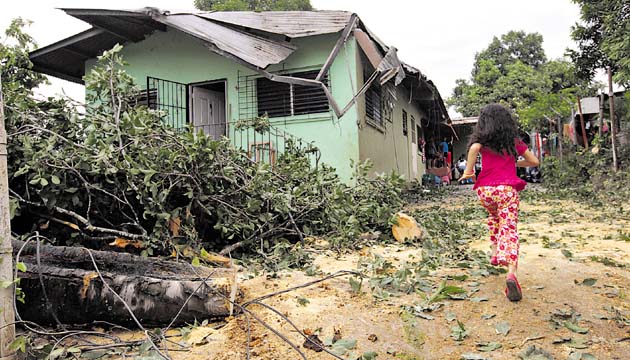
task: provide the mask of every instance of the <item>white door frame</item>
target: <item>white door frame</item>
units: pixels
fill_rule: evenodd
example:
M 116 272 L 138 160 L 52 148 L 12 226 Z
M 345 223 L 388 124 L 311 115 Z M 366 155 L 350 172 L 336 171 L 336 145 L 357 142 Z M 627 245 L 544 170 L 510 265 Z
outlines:
M 228 111 L 229 106 L 228 105 L 227 80 L 226 77 L 222 79 L 210 80 L 206 81 L 196 82 L 187 84 L 188 92 L 188 104 L 190 124 L 193 124 L 194 120 L 193 87 L 201 87 L 212 84 L 223 83 L 224 92 L 224 100 L 225 108 L 224 110 L 226 127 L 224 136 L 225 135 L 229 134 L 229 127 L 228 120 L 229 116 Z

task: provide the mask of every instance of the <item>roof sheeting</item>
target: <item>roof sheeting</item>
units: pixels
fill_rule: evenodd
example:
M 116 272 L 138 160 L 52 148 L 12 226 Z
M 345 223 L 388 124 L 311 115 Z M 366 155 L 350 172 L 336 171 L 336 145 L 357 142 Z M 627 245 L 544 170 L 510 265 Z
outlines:
M 175 28 L 191 35 L 205 41 L 219 52 L 225 52 L 220 55 L 229 54 L 257 67 L 264 69 L 270 65 L 279 63 L 284 60 L 296 50 L 295 46 L 287 42 L 270 40 L 230 28 L 207 20 L 196 15 L 186 14 L 173 15 L 153 17 L 158 21 L 168 26 Z
M 291 38 L 295 38 L 332 33 L 336 33 L 344 29 L 350 20 L 352 13 L 344 11 L 276 11 L 272 12 L 209 12 L 199 13 L 198 15 L 207 19 L 238 26 L 240 27 L 256 29 L 270 33 L 283 35 Z

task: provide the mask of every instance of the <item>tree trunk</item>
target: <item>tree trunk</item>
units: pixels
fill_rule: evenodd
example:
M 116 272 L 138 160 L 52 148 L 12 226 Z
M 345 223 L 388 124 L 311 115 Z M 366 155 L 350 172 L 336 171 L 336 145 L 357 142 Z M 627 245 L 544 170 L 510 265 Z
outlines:
M 230 297 L 234 269 L 215 269 L 201 266 L 193 268 L 188 264 L 152 258 L 145 258 L 131 254 L 101 251 L 91 251 L 101 273 L 106 282 L 129 306 L 138 320 L 145 326 L 162 326 L 170 324 L 185 302 L 186 306 L 173 324 L 177 325 L 212 318 L 229 316 L 229 303 L 224 299 Z M 83 324 L 95 321 L 105 321 L 125 326 L 136 326 L 135 322 L 121 301 L 102 284 L 86 248 L 46 246 L 40 246 L 40 266 L 37 265 L 37 244 L 31 242 L 23 248 L 19 259 L 27 265 L 27 272 L 17 274 L 21 279 L 20 285 L 26 296 L 26 304 L 18 303 L 18 311 L 22 318 L 42 324 L 55 324 L 56 318 L 64 324 Z M 14 252 L 23 247 L 24 242 L 14 241 Z M 239 300 L 241 296 L 239 291 L 235 300 Z M 207 285 L 202 283 L 208 276 Z

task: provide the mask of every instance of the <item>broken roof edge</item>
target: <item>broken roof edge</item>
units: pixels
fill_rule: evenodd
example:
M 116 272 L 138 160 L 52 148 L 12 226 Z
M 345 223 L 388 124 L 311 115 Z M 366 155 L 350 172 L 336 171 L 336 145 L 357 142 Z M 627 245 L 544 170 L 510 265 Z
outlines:
M 91 28 L 83 31 L 71 36 L 40 48 L 36 49 L 29 53 L 29 56 L 31 59 L 36 58 L 50 52 L 78 42 L 101 34 L 105 32 L 105 30 L 95 27 Z

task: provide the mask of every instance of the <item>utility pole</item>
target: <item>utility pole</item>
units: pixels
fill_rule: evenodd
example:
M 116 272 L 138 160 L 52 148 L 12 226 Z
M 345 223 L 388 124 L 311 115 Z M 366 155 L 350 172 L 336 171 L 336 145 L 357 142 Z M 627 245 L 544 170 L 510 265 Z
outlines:
M 613 170 L 616 172 L 618 169 L 617 159 L 616 142 L 616 133 L 617 133 L 614 108 L 614 96 L 612 78 L 612 73 L 610 65 L 607 69 L 609 86 L 609 97 L 610 109 L 611 135 L 612 146 L 613 164 Z
M 10 220 L 9 193 L 8 178 L 7 153 L 7 135 L 5 127 L 4 102 L 2 88 L 2 81 L 0 76 L 0 280 L 13 280 L 13 267 Z M 14 286 L 10 286 L 6 288 L 0 288 L 0 360 L 15 359 L 15 353 L 9 349 L 9 345 L 15 340 L 15 333 L 14 292 Z

